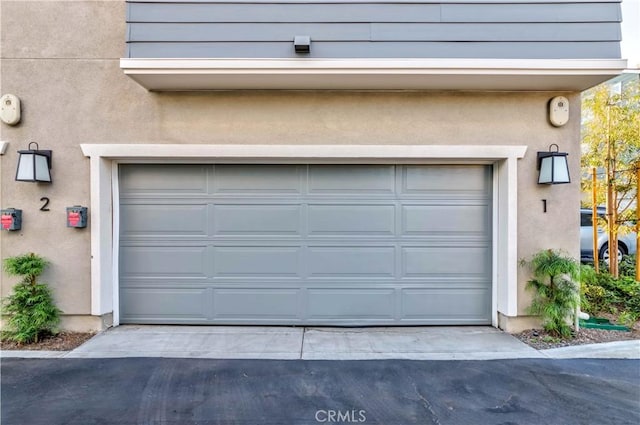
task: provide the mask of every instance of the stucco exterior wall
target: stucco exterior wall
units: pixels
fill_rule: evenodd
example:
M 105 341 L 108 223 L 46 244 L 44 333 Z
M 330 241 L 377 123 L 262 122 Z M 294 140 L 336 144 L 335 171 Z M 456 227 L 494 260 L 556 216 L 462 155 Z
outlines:
M 81 317 L 90 314 L 90 231 L 65 227 L 65 206 L 89 205 L 89 159 L 82 155 L 80 143 L 291 144 L 348 144 L 529 145 L 526 157 L 518 162 L 518 258 L 528 258 L 540 249 L 559 248 L 579 257 L 579 93 L 436 92 L 351 92 L 263 91 L 150 93 L 122 74 L 118 61 L 124 50 L 125 12 L 124 1 L 52 1 L 40 2 L 2 1 L 0 5 L 1 50 L 0 81 L 2 94 L 11 93 L 22 99 L 22 122 L 14 127 L 0 123 L 0 139 L 9 143 L 6 154 L 0 157 L 0 201 L 2 208 L 11 207 L 23 209 L 23 231 L 2 233 L 0 247 L 1 258 L 31 251 L 39 253 L 52 262 L 43 279 L 53 287 L 61 310 L 73 320 L 73 328 L 81 328 Z M 16 150 L 25 149 L 30 141 L 37 142 L 41 149 L 53 149 L 53 185 L 15 182 Z M 573 182 L 567 185 L 537 186 L 536 152 L 546 150 L 553 142 L 569 154 Z M 548 100 L 561 93 L 571 101 L 571 117 L 568 125 L 557 129 L 547 122 Z M 528 271 L 519 268 L 518 313 L 524 316 L 531 297 L 523 290 Z M 16 280 L 2 274 L 1 293 L 5 297 Z M 39 211 L 42 196 L 51 198 L 50 212 Z M 80 22 L 72 37 L 66 22 Z M 102 326 L 98 321 L 86 319 L 86 327 Z M 542 199 L 547 199 L 547 213 L 543 213 Z

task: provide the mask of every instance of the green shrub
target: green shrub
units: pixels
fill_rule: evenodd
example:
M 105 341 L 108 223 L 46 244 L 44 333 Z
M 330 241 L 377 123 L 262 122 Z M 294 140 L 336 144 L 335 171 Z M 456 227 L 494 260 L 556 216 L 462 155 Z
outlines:
M 636 256 L 628 255 L 624 255 L 618 265 L 619 277 L 626 277 L 635 278 L 635 268 Z M 608 273 L 609 271 L 609 263 L 601 259 L 600 264 L 600 268 L 601 272 Z
M 581 309 L 593 315 L 605 313 L 619 315 L 618 322 L 631 327 L 640 317 L 640 282 L 636 281 L 634 277 L 623 274 L 621 269 L 621 276 L 617 279 L 605 271 L 597 274 L 588 266 L 582 266 L 581 271 Z M 635 267 L 635 263 L 627 259 L 633 257 L 625 257 L 625 261 L 620 263 Z
M 580 278 L 581 284 L 581 294 L 580 301 L 581 311 L 587 312 L 591 314 L 594 314 L 605 309 L 607 305 L 607 291 L 598 284 L 598 274 L 596 274 L 593 267 L 586 265 L 582 265 Z
M 635 312 L 628 311 L 624 311 L 618 318 L 618 323 L 619 323 L 630 328 L 632 328 L 635 323 L 640 319 L 640 314 L 639 314 Z
M 607 273 L 599 273 L 596 284 L 605 290 L 605 301 L 609 308 L 614 307 L 619 310 L 631 310 L 629 311 L 640 313 L 640 282 L 628 277 L 622 277 L 617 279 Z
M 618 266 L 619 274 L 620 277 L 628 277 L 635 278 L 635 272 L 636 272 L 635 268 L 636 256 L 624 255 Z
M 578 262 L 571 258 L 564 256 L 558 251 L 548 250 L 537 253 L 529 262 L 522 262 L 529 264 L 535 277 L 527 282 L 527 288 L 534 291 L 534 296 L 528 313 L 541 316 L 544 329 L 551 334 L 565 338 L 571 336 L 571 329 L 567 322 L 568 318 L 575 313 L 578 303 L 578 286 L 574 283 L 580 275 L 580 267 Z
M 50 289 L 46 283 L 37 283 L 37 278 L 44 270 L 48 263 L 45 259 L 32 253 L 4 259 L 4 269 L 10 276 L 22 276 L 23 280 L 14 286 L 12 295 L 2 299 L 2 314 L 8 316 L 5 328 L 2 332 L 2 338 L 21 343 L 37 342 L 39 337 L 47 333 L 54 333 L 59 321 L 60 310 L 56 306 Z

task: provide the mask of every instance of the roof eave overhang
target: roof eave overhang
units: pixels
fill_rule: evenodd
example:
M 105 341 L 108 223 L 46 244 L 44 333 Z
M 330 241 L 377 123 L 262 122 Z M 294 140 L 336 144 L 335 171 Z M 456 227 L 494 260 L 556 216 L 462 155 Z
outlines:
M 157 91 L 228 90 L 425 90 L 500 91 L 582 91 L 618 75 L 626 68 L 626 60 L 618 59 L 170 59 L 150 58 L 136 59 L 122 58 L 119 65 L 126 74 L 148 90 Z

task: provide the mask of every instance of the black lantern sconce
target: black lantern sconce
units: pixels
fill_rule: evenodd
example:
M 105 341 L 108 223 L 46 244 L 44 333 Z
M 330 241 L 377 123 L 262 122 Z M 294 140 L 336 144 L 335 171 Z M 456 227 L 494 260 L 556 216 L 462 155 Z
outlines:
M 559 148 L 557 144 L 551 144 L 548 152 L 538 152 L 537 157 L 537 166 L 539 173 L 538 184 L 561 184 L 570 183 L 570 179 L 568 161 L 567 159 L 568 153 L 564 152 L 559 152 Z M 554 145 L 556 150 L 552 151 Z
M 51 170 L 51 166 L 52 150 L 39 150 L 38 144 L 32 141 L 28 146 L 28 150 L 24 150 L 18 151 L 19 156 L 15 181 L 38 182 L 51 183 L 52 181 L 50 170 Z M 31 149 L 32 145 L 35 145 L 35 149 Z

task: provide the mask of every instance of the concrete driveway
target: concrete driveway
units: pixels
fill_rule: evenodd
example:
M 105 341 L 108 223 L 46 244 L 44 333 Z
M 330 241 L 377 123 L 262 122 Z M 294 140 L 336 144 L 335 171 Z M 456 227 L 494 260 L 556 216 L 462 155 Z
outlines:
M 196 358 L 309 359 L 351 360 L 362 359 L 499 359 L 503 358 L 542 357 L 539 352 L 506 333 L 488 326 L 449 327 L 338 328 L 251 327 L 136 326 L 121 326 L 106 331 L 64 356 L 71 358 L 152 357 Z
M 637 425 L 640 421 L 640 363 L 636 360 L 576 360 L 526 359 L 483 361 L 422 361 L 400 360 L 342 361 L 169 359 L 159 358 L 123 358 L 119 359 L 3 359 L 1 374 L 2 424 L 56 425 L 118 424 L 123 425 L 307 425 L 337 423 L 343 424 L 388 425 L 434 424 L 443 425 L 483 425 L 487 424 L 550 425 Z
M 449 327 L 328 328 L 197 326 L 119 326 L 99 334 L 81 346 L 71 352 L 49 351 L 4 351 L 0 353 L 2 358 L 112 358 L 145 357 L 235 359 L 371 360 L 378 359 L 435 360 L 478 360 L 532 358 L 609 358 L 640 359 L 640 340 L 635 340 L 565 347 L 538 351 L 523 343 L 514 337 L 495 328 L 484 326 Z

